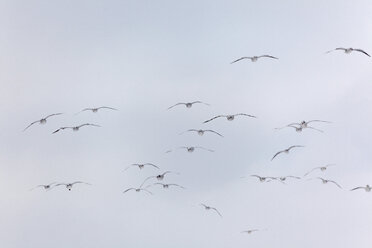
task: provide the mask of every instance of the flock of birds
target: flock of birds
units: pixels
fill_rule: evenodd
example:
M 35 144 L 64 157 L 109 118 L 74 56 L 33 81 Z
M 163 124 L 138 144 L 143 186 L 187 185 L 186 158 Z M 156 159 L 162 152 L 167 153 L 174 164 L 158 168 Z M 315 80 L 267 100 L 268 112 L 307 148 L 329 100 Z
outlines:
M 332 184 L 341 189 L 344 189 L 340 184 L 333 180 L 326 179 L 322 177 L 315 177 L 309 178 L 308 175 L 313 175 L 316 171 L 323 172 L 327 171 L 329 167 L 337 166 L 334 164 L 329 164 L 313 168 L 301 176 L 292 175 L 276 177 L 259 175 L 253 174 L 248 176 L 251 178 L 257 178 L 259 182 L 263 183 L 274 182 L 278 182 L 285 184 L 289 179 L 296 180 L 306 179 L 307 180 L 317 180 L 323 184 Z M 185 187 L 176 183 L 165 183 L 165 178 L 170 174 L 178 175 L 179 173 L 171 171 L 167 171 L 145 178 L 141 184 L 137 187 L 129 187 L 122 192 L 125 194 L 132 191 L 141 192 L 152 195 L 151 189 L 155 187 L 160 187 L 164 189 L 175 188 L 185 190 Z M 331 124 L 331 121 L 321 120 L 311 120 L 291 123 L 279 128 L 275 128 L 275 130 L 281 130 L 285 128 L 292 128 L 297 132 L 301 132 L 306 129 L 313 130 L 319 132 L 324 131 L 311 125 L 318 123 Z M 71 191 L 74 185 L 91 185 L 90 183 L 79 181 L 69 183 L 61 182 L 55 182 L 48 184 L 40 184 L 31 189 L 42 188 L 48 191 L 59 186 L 65 186 L 67 190 Z M 243 113 L 237 113 L 235 114 L 228 114 L 218 115 L 204 121 L 203 123 L 209 123 L 220 118 L 224 118 L 229 121 L 233 121 L 237 118 L 247 118 L 258 119 L 254 115 Z M 91 123 L 84 123 L 77 126 L 62 126 L 51 133 L 55 134 L 64 130 L 69 129 L 73 131 L 78 131 L 83 127 L 100 127 L 99 125 Z M 216 135 L 220 137 L 225 137 L 221 134 L 211 129 L 189 129 L 179 134 L 180 135 L 190 132 L 196 133 L 198 135 L 202 136 L 206 134 Z M 179 102 L 169 107 L 168 110 L 172 109 L 179 106 L 184 106 L 189 109 L 196 105 L 201 105 L 210 106 L 210 104 L 200 101 L 194 101 L 192 102 Z M 146 168 L 151 168 L 160 170 L 160 167 L 152 163 L 135 163 L 128 166 L 124 171 L 137 167 L 140 171 Z M 304 148 L 302 145 L 293 145 L 285 149 L 276 152 L 271 159 L 271 162 L 284 154 L 288 154 L 293 150 Z M 38 123 L 42 125 L 46 124 L 49 118 L 62 115 L 64 113 L 54 113 L 46 116 L 29 124 L 23 131 L 27 130 L 34 125 Z M 347 54 L 354 52 L 358 52 L 370 57 L 368 53 L 361 49 L 347 48 L 340 47 L 327 52 L 328 53 L 335 51 L 343 51 Z M 254 62 L 261 58 L 279 59 L 270 55 L 260 55 L 262 56 L 242 57 L 231 62 L 231 64 L 248 59 Z M 215 152 L 213 150 L 199 146 L 183 146 L 176 148 L 185 150 L 190 153 L 198 149 L 210 152 Z M 94 108 L 86 108 L 77 113 L 88 111 L 95 113 L 101 110 L 119 111 L 115 108 L 103 106 Z M 210 206 L 203 203 L 198 204 L 207 211 L 212 211 L 222 218 L 221 212 L 215 207 Z M 366 192 L 371 192 L 372 186 L 368 185 L 355 187 L 349 191 L 362 190 Z M 240 232 L 242 233 L 251 234 L 258 231 L 268 230 L 266 229 L 251 229 Z M 166 153 L 172 152 L 174 150 L 168 150 Z

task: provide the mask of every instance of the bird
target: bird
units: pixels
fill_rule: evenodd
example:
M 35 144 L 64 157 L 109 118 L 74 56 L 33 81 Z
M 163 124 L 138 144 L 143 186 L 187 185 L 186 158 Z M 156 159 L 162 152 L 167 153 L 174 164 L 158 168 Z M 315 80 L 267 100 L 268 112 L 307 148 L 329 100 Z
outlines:
M 53 134 L 65 129 L 72 129 L 74 131 L 79 131 L 80 128 L 84 126 L 88 126 L 101 127 L 101 126 L 95 124 L 85 123 L 86 124 L 82 124 L 78 126 L 70 127 L 61 127 L 53 132 L 52 134 Z
M 140 186 L 140 188 L 143 186 L 146 181 L 152 178 L 156 178 L 158 181 L 162 181 L 164 179 L 165 175 L 170 174 L 168 173 L 180 174 L 175 172 L 169 171 L 167 171 L 163 173 L 155 176 L 151 176 L 146 178 Z
M 371 57 L 368 53 L 361 49 L 348 48 L 344 48 L 340 47 L 326 52 L 327 53 L 329 53 L 333 51 L 340 50 L 344 51 L 344 53 L 349 54 L 353 52 L 354 51 L 360 52 L 368 56 L 369 57 Z
M 125 193 L 131 190 L 136 190 L 134 191 L 139 192 L 143 191 L 152 195 L 153 193 L 146 189 L 147 188 L 143 188 L 139 187 L 141 188 L 129 188 L 123 191 L 123 193 Z
M 218 118 L 223 117 L 225 117 L 228 121 L 232 121 L 234 120 L 236 116 L 245 116 L 253 118 L 257 118 L 257 117 L 252 115 L 241 113 L 237 113 L 239 114 L 227 115 L 219 115 L 212 118 L 203 122 L 204 123 L 206 123 Z
M 155 185 L 163 185 L 161 186 L 165 189 L 167 189 L 171 186 L 180 187 L 178 188 L 186 189 L 184 187 L 177 184 L 171 184 L 157 183 L 152 184 Z
M 268 179 L 276 180 L 276 178 L 272 177 L 264 177 L 256 175 L 250 175 L 251 177 L 255 177 L 259 179 L 260 182 L 264 182 Z
M 334 184 L 341 189 L 343 188 L 336 182 L 331 180 L 324 179 L 320 177 L 318 177 L 316 178 L 309 179 L 307 180 L 317 179 L 321 180 L 323 184 L 332 183 Z
M 213 133 L 221 137 L 222 137 L 224 136 L 219 133 L 215 131 L 211 130 L 195 129 L 190 129 L 184 132 L 180 133 L 180 135 L 185 133 L 188 132 L 195 132 L 199 135 L 202 136 L 205 134 L 203 133 L 209 132 Z
M 351 191 L 352 191 L 360 189 L 364 189 L 366 193 L 367 192 L 371 192 L 372 187 L 367 184 L 365 187 L 357 187 L 350 190 Z
M 54 186 L 55 187 L 63 185 L 70 191 L 71 191 L 71 190 L 73 186 L 73 185 L 78 184 L 82 183 L 81 184 L 91 185 L 92 184 L 80 181 L 76 181 L 72 183 L 59 183 Z
M 34 124 L 37 123 L 42 124 L 40 125 L 46 124 L 48 118 L 54 116 L 60 115 L 64 113 L 54 113 L 56 114 L 51 114 L 45 117 L 40 119 L 40 120 L 35 121 L 28 125 L 23 131 L 25 131 Z
M 210 206 L 208 206 L 202 203 L 199 204 L 205 208 L 205 210 L 214 210 L 222 219 L 222 216 L 220 212 L 215 208 Z
M 57 183 L 55 182 L 52 183 L 44 185 L 38 185 L 35 187 L 29 190 L 31 191 L 37 188 L 42 187 L 47 191 L 51 189 L 53 187 L 51 186 Z
M 104 106 L 100 106 L 102 107 L 90 108 L 86 108 L 77 113 L 77 114 L 85 111 L 93 111 L 91 112 L 96 113 L 99 111 L 97 110 L 104 109 L 108 109 L 118 111 L 117 109 L 110 107 Z
M 311 170 L 305 174 L 303 175 L 306 176 L 310 174 L 310 173 L 314 171 L 319 169 L 319 170 L 323 172 L 327 170 L 327 168 L 331 166 L 335 166 L 335 164 L 328 164 L 320 167 L 316 167 Z
M 253 232 L 257 232 L 261 230 L 257 229 L 249 229 L 251 230 L 247 230 L 240 232 L 243 233 L 252 234 Z
M 298 180 L 302 178 L 295 176 L 284 176 L 276 178 L 283 182 L 287 180 L 287 178 L 289 178 L 298 179 Z
M 179 149 L 186 149 L 187 151 L 187 152 L 191 153 L 195 151 L 195 149 L 200 149 L 205 150 L 210 152 L 214 152 L 214 150 L 209 149 L 202 147 L 198 146 L 194 146 L 188 147 L 183 146 L 178 148 Z
M 295 146 L 290 146 L 290 147 L 284 150 L 278 152 L 272 157 L 271 161 L 278 155 L 282 153 L 284 153 L 288 154 L 291 149 L 298 147 L 303 147 L 305 146 L 297 145 L 293 145 Z
M 242 57 L 240 58 L 231 62 L 231 64 L 232 64 L 245 59 L 250 59 L 252 63 L 253 62 L 257 62 L 259 58 L 266 58 L 277 59 L 279 58 L 269 55 L 263 55 L 259 56 L 247 57 L 248 56 Z
M 168 106 L 168 110 L 176 106 L 183 105 L 187 106 L 186 107 L 186 108 L 190 108 L 195 104 L 203 104 L 209 106 L 210 106 L 210 104 L 199 101 L 196 101 L 192 102 L 186 102 L 188 103 L 181 102 L 176 104 L 169 107 Z
M 125 171 L 134 166 L 137 166 L 141 171 L 145 166 L 149 165 L 147 166 L 151 166 L 155 168 L 159 169 L 159 167 L 151 163 L 146 163 L 140 164 L 137 163 L 133 164 L 127 167 L 124 171 Z
M 307 128 L 310 129 L 320 132 L 324 133 L 322 132 L 325 132 L 321 130 L 313 127 L 308 126 L 304 127 L 302 127 L 299 123 L 298 126 L 299 124 L 298 128 L 297 126 L 294 125 L 296 124 L 291 124 L 293 125 L 289 125 L 279 128 L 274 128 L 277 130 L 283 129 L 289 127 L 291 127 L 295 129 L 295 131 L 300 133 L 301 132 L 305 129 Z
M 306 121 L 304 120 L 299 123 L 291 123 L 286 126 L 290 126 L 296 125 L 300 126 L 302 128 L 308 128 L 308 124 L 314 122 L 333 123 L 329 121 L 319 120 L 314 120 Z

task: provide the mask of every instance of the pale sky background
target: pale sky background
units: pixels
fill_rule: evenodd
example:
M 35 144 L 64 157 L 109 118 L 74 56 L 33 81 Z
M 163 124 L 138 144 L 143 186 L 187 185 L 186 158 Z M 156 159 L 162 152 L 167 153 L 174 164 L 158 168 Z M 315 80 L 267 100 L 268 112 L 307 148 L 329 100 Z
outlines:
M 370 0 L 286 1 L 265 0 L 255 1 L 172 1 L 168 0 L 152 1 L 69 1 L 33 1 L 1 0 L 0 5 L 0 152 L 0 233 L 1 247 L 9 248 L 120 247 L 147 248 L 258 247 L 311 248 L 315 247 L 370 248 L 372 244 L 372 195 L 361 191 L 350 192 L 350 188 L 372 184 L 371 142 L 372 102 L 372 59 L 360 53 L 345 54 L 341 52 L 324 53 L 339 46 L 361 48 L 372 54 L 372 4 Z M 337 163 L 324 174 L 319 172 L 312 175 L 337 180 L 345 190 L 315 181 L 293 181 L 285 185 L 274 183 L 261 184 L 252 178 L 239 178 L 252 174 L 283 176 L 291 174 L 301 176 L 312 168 L 329 163 Z M 164 182 L 182 184 L 187 190 L 152 188 L 153 196 L 131 192 L 123 195 L 122 191 L 129 187 L 137 187 L 145 178 L 167 170 L 177 171 L 181 175 L 169 175 Z M 334 124 L 313 124 L 326 133 L 307 130 L 300 134 L 290 129 L 275 132 L 274 128 L 291 122 L 312 119 L 326 119 Z M 75 185 L 71 193 L 61 186 L 46 193 L 43 189 L 28 191 L 36 185 L 54 182 L 70 182 L 76 180 L 88 181 L 93 186 Z M 215 115 L 241 112 L 257 115 L 258 119 L 238 118 L 232 122 L 220 119 L 207 124 L 201 123 Z M 74 133 L 69 130 L 52 135 L 53 131 L 61 126 L 78 125 L 86 122 L 100 124 L 102 128 L 86 128 Z M 165 154 L 169 148 L 198 145 L 213 149 L 214 153 L 199 151 L 189 154 L 181 150 Z M 224 138 L 212 135 L 178 134 L 190 128 L 211 128 L 223 134 Z M 255 63 L 244 61 L 230 65 L 235 58 L 262 54 L 277 56 L 279 60 L 262 59 Z M 167 107 L 178 102 L 196 100 L 207 102 L 212 106 L 196 105 L 190 109 L 180 107 L 167 111 Z M 121 110 L 73 115 L 85 107 L 111 106 Z M 140 171 L 135 168 L 122 172 L 130 163 L 151 162 L 161 167 L 160 171 L 150 168 Z M 269 162 L 274 153 L 295 144 L 307 146 Z M 30 123 L 56 111 L 66 114 L 52 118 L 43 126 L 37 124 L 21 132 Z M 202 202 L 218 208 L 223 218 L 197 205 Z M 247 236 L 239 232 L 253 227 L 268 230 Z

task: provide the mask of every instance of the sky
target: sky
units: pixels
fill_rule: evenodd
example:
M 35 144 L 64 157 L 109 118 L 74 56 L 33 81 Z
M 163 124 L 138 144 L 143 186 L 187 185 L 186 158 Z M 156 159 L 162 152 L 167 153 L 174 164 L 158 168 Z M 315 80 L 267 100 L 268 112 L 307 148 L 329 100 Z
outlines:
M 32 247 L 88 247 L 92 248 L 109 247 L 163 248 L 204 247 L 304 247 L 371 248 L 372 196 L 362 190 L 350 192 L 352 188 L 372 183 L 372 171 L 370 155 L 372 110 L 372 59 L 360 53 L 326 52 L 337 47 L 361 48 L 372 54 L 372 3 L 367 0 L 242 1 L 237 0 L 141 1 L 91 1 L 0 0 L 0 153 L 0 233 L 1 247 L 11 248 Z M 279 176 L 302 176 L 312 168 L 330 163 L 337 164 L 324 172 L 314 172 L 309 178 L 320 176 L 337 181 L 343 189 L 315 180 L 261 183 L 248 175 Z M 139 186 L 145 178 L 168 170 L 179 174 L 168 174 L 163 182 L 180 184 L 187 189 L 151 187 L 152 195 L 134 192 L 122 193 L 127 188 Z M 325 133 L 308 130 L 298 133 L 291 129 L 274 130 L 289 123 L 320 118 L 332 122 L 313 124 Z M 71 182 L 81 180 L 92 185 L 75 185 L 71 191 L 59 186 L 47 192 L 40 188 L 29 191 L 37 185 L 55 182 Z M 206 124 L 202 122 L 216 115 L 243 113 L 255 115 L 257 119 L 238 117 L 231 123 L 221 118 Z M 236 58 L 263 54 L 275 55 L 279 60 L 263 59 L 254 64 L 248 60 L 230 64 Z M 178 134 L 190 128 L 208 128 L 221 133 L 224 137 L 208 134 L 201 136 L 192 133 Z M 67 130 L 52 134 L 58 127 L 79 125 L 88 122 L 102 126 L 82 128 L 78 133 Z M 57 111 L 65 114 L 50 118 L 45 125 L 36 124 L 22 132 L 28 124 Z M 211 106 L 195 105 L 190 109 L 180 106 L 167 110 L 173 103 L 198 101 L 206 102 Z M 180 146 L 202 146 L 216 151 L 212 153 L 200 149 L 191 154 L 176 148 Z M 75 114 L 86 107 L 110 106 L 119 109 Z M 269 161 L 275 153 L 292 145 L 304 146 Z M 161 168 L 131 168 L 123 172 L 131 163 L 153 163 Z M 215 207 L 223 214 L 222 219 L 212 211 L 205 211 L 200 202 Z M 247 236 L 240 231 L 257 228 L 264 230 Z

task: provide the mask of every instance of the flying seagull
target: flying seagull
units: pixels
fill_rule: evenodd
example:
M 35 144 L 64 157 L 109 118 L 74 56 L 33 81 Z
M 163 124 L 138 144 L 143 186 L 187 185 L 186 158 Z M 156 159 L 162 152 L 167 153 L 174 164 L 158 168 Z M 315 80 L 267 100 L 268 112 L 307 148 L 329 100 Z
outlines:
M 319 167 L 316 167 L 311 170 L 304 175 L 305 176 L 309 175 L 311 173 L 316 170 L 319 170 L 323 172 L 327 170 L 327 168 L 331 166 L 335 166 L 335 164 L 327 164 L 327 165 Z
M 55 182 L 45 185 L 38 185 L 35 187 L 29 190 L 31 191 L 37 188 L 42 187 L 47 191 L 51 189 L 53 187 L 51 186 L 57 183 Z
M 249 229 L 251 230 L 246 230 L 241 232 L 241 233 L 252 234 L 253 232 L 257 232 L 261 230 L 257 229 Z
M 134 166 L 138 167 L 140 170 L 144 168 L 146 166 L 151 166 L 155 168 L 159 169 L 159 167 L 151 163 L 146 163 L 140 164 L 136 163 L 134 164 L 133 164 L 127 167 L 124 171 L 125 171 Z
M 129 188 L 123 191 L 123 193 L 125 193 L 129 191 L 134 190 L 137 192 L 139 192 L 143 191 L 152 195 L 153 193 L 146 189 L 147 188 L 143 188 L 139 187 L 141 188 Z
M 155 176 L 151 176 L 146 178 L 141 185 L 140 188 L 143 186 L 146 181 L 152 178 L 156 178 L 158 181 L 162 181 L 164 179 L 165 175 L 169 174 L 170 173 L 178 174 L 178 173 L 170 171 L 167 171 L 163 173 Z
M 283 176 L 281 177 L 276 178 L 278 179 L 282 182 L 286 181 L 288 177 L 289 178 L 298 179 L 298 180 L 302 178 L 295 176 Z
M 372 187 L 368 185 L 364 186 L 366 187 L 357 187 L 350 190 L 352 191 L 360 189 L 363 189 L 367 192 L 371 192 Z
M 250 175 L 251 177 L 255 177 L 259 179 L 260 182 L 264 182 L 268 179 L 276 180 L 276 178 L 272 177 L 264 177 L 256 175 Z
M 303 120 L 302 122 L 298 123 L 292 123 L 287 126 L 290 126 L 297 125 L 301 127 L 302 128 L 308 128 L 308 124 L 314 122 L 332 123 L 332 122 L 321 120 L 313 120 L 307 121 Z
M 316 177 L 318 178 L 311 178 L 313 179 L 317 179 L 321 180 L 323 184 L 332 183 L 334 184 L 341 189 L 343 188 L 336 182 L 331 180 L 324 179 L 320 177 Z M 310 178 L 309 180 L 311 180 Z
M 245 57 L 247 56 L 243 57 L 239 58 L 240 59 L 235 60 L 232 62 L 230 63 L 232 64 L 245 59 L 250 59 L 252 63 L 253 62 L 258 62 L 256 61 L 260 58 L 266 58 L 277 59 L 279 58 L 269 55 L 261 55 L 262 56 Z
M 79 181 L 75 181 L 77 182 L 69 183 L 59 183 L 54 186 L 55 187 L 63 185 L 70 191 L 71 191 L 71 190 L 73 186 L 73 185 L 77 184 L 81 184 L 92 185 L 90 184 L 85 182 Z
M 186 149 L 187 151 L 187 152 L 191 153 L 195 151 L 195 149 L 200 149 L 205 150 L 210 152 L 214 152 L 214 150 L 212 150 L 198 146 L 194 146 L 188 147 L 183 146 L 178 148 L 179 149 Z
M 223 117 L 225 117 L 228 121 L 232 121 L 234 120 L 236 116 L 245 116 L 253 118 L 257 118 L 257 117 L 252 115 L 241 113 L 237 113 L 239 114 L 229 115 L 219 115 L 212 118 L 203 122 L 204 123 L 206 123 L 218 118 Z
M 61 127 L 53 132 L 52 134 L 53 134 L 65 129 L 72 129 L 74 131 L 79 131 L 80 128 L 84 126 L 88 126 L 101 127 L 101 126 L 95 124 L 85 123 L 87 124 L 82 124 L 78 126 L 70 127 Z
M 209 132 L 213 133 L 221 137 L 222 137 L 224 136 L 219 133 L 215 131 L 211 130 L 195 129 L 190 129 L 184 132 L 180 133 L 180 135 L 185 133 L 188 132 L 195 132 L 199 135 L 202 136 L 205 134 L 203 133 Z
M 52 114 L 45 117 L 39 120 L 33 122 L 26 127 L 23 131 L 27 130 L 30 127 L 34 124 L 37 123 L 42 124 L 40 125 L 46 124 L 48 118 L 54 116 L 64 114 L 62 113 L 54 113 L 56 114 Z
M 222 215 L 220 213 L 216 208 L 208 206 L 202 203 L 200 205 L 204 207 L 206 211 L 207 210 L 214 210 L 222 219 Z
M 369 57 L 371 57 L 368 53 L 361 49 L 348 48 L 344 48 L 340 47 L 338 48 L 337 48 L 333 50 L 328 51 L 325 53 L 329 53 L 333 51 L 340 50 L 345 52 L 343 53 L 349 54 L 353 52 L 354 51 L 360 52 L 368 56 Z
M 177 184 L 171 184 L 157 183 L 152 184 L 155 185 L 163 185 L 161 186 L 165 189 L 167 189 L 171 186 L 178 187 L 184 189 L 186 189 L 184 187 Z
M 190 108 L 195 104 L 203 104 L 209 106 L 210 106 L 210 104 L 199 101 L 195 101 L 193 102 L 186 102 L 188 103 L 181 102 L 176 104 L 169 107 L 168 110 L 176 106 L 180 105 L 184 105 L 187 107 L 185 108 Z
M 290 127 L 295 129 L 295 131 L 300 133 L 301 132 L 305 129 L 308 128 L 306 129 L 311 129 L 316 131 L 324 133 L 323 132 L 323 131 L 319 129 L 317 129 L 313 127 L 311 127 L 307 125 L 306 127 L 302 127 L 301 124 L 292 124 L 279 128 L 275 128 L 276 130 L 280 130 L 285 128 Z M 295 125 L 300 125 L 298 126 Z
M 291 149 L 299 147 L 303 147 L 305 146 L 297 145 L 293 145 L 295 146 L 290 146 L 290 147 L 284 150 L 278 152 L 272 157 L 271 161 L 278 155 L 282 153 L 288 154 L 289 153 Z
M 117 111 L 117 109 L 110 107 L 104 106 L 100 106 L 102 107 L 90 108 L 86 108 L 77 113 L 77 114 L 85 111 L 92 111 L 93 113 L 97 113 L 98 111 L 98 110 L 102 109 L 106 109 L 113 110 Z

